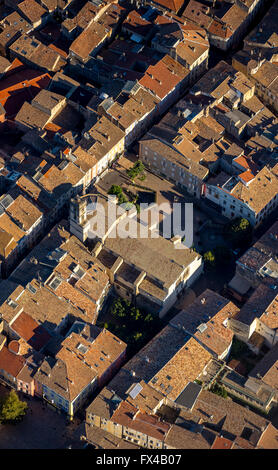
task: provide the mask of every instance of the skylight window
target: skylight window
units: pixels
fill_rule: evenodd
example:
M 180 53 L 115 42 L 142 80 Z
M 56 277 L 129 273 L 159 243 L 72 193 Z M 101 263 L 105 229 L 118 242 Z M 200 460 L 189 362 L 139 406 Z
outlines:
M 57 277 L 53 277 L 55 278 L 49 283 L 49 287 L 54 290 L 56 290 L 58 288 L 62 281 Z
M 207 329 L 207 325 L 205 323 L 201 323 L 203 324 L 200 324 L 198 328 L 196 329 L 198 329 L 200 333 L 202 333 Z
M 73 271 L 80 280 L 85 274 L 85 271 L 78 265 L 73 269 Z
M 77 348 L 82 354 L 86 354 L 87 350 L 88 352 L 88 347 L 87 347 L 81 343 L 79 343 L 77 347 Z
M 32 294 L 36 294 L 37 291 L 35 287 L 33 286 L 31 286 L 33 285 L 29 283 L 27 284 L 27 288 Z
M 19 305 L 11 299 L 8 299 L 7 304 L 8 302 L 8 305 L 12 307 L 14 309 Z

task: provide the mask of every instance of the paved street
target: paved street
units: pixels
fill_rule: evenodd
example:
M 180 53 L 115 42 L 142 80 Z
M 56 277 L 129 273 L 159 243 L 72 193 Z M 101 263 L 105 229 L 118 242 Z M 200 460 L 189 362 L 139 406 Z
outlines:
M 0 449 L 58 449 L 67 448 L 72 442 L 71 438 L 78 423 L 72 423 L 66 426 L 67 421 L 65 416 L 59 414 L 49 408 L 40 400 L 31 398 L 30 400 L 25 400 L 28 404 L 28 410 L 26 415 L 21 423 L 14 425 L 0 425 Z M 0 385 L 0 397 L 8 390 Z

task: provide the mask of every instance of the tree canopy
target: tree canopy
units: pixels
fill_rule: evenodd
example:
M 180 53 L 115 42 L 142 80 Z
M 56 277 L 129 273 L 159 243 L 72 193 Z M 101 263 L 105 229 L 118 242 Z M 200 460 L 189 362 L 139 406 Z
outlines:
M 213 252 L 211 251 L 206 251 L 208 252 L 204 253 L 204 261 L 208 264 L 213 265 L 215 262 L 215 256 Z
M 231 226 L 231 230 L 234 232 L 238 232 L 247 231 L 250 227 L 250 223 L 247 219 L 243 218 L 239 218 L 234 220 Z
M 133 167 L 127 170 L 127 173 L 129 177 L 133 180 L 134 179 L 140 174 L 142 174 L 145 168 L 144 164 L 139 160 L 133 165 Z
M 252 227 L 250 223 L 247 219 L 238 217 L 227 224 L 225 228 L 225 232 L 227 237 L 230 241 L 234 248 L 245 248 L 249 245 L 252 240 L 252 231 L 253 233 Z
M 217 383 L 214 383 L 213 387 L 211 389 L 212 392 L 224 398 L 227 398 L 228 395 L 226 389 L 222 386 Z
M 0 404 L 0 422 L 18 422 L 23 418 L 26 413 L 28 406 L 26 402 L 20 400 L 16 392 L 13 390 L 3 398 Z
M 128 349 L 134 351 L 141 348 L 161 327 L 161 322 L 159 318 L 144 310 L 132 304 L 129 300 L 118 297 L 113 300 L 109 310 L 109 317 L 106 322 L 100 323 L 100 326 L 106 328 L 128 344 Z
M 114 185 L 114 183 L 110 188 L 108 192 L 108 194 L 117 196 L 118 202 L 118 204 L 122 204 L 128 202 L 128 200 L 123 191 L 122 187 L 118 185 Z

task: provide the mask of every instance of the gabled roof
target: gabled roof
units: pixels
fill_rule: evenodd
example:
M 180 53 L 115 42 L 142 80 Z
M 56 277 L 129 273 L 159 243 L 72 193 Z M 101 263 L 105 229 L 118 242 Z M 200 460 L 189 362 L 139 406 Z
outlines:
M 257 446 L 258 448 L 269 449 L 278 449 L 278 430 L 271 424 L 273 423 L 269 423 L 269 424 L 261 436 L 259 441 L 258 442 Z
M 167 434 L 171 426 L 168 423 L 160 421 L 158 417 L 154 415 L 152 416 L 145 413 L 139 411 L 133 406 L 126 401 L 122 401 L 112 416 L 111 421 L 122 425 L 123 426 L 128 427 L 143 434 L 145 434 L 161 441 L 164 441 Z
M 215 292 L 208 289 L 203 293 L 190 305 L 186 309 L 175 316 L 169 323 L 179 329 L 183 329 L 189 334 L 194 336 L 200 344 L 218 356 L 221 356 L 227 349 L 232 342 L 233 332 L 227 327 L 227 319 L 232 317 L 239 312 L 239 309 L 230 301 Z
M 231 449 L 232 445 L 233 445 L 233 441 L 229 440 L 229 439 L 218 436 L 217 435 L 211 447 L 211 449 L 223 449 L 221 450 Z
M 3 370 L 11 375 L 11 376 L 16 378 L 24 366 L 25 362 L 25 361 L 22 357 L 17 355 L 10 351 L 9 350 L 5 345 L 0 352 L 0 370 L 2 369 Z
M 101 377 L 120 356 L 125 350 L 127 344 L 119 340 L 115 335 L 104 329 L 94 338 L 85 339 L 84 335 L 73 332 L 62 342 L 60 351 L 56 354 L 56 360 L 54 365 L 45 360 L 38 371 L 36 377 L 40 382 L 45 384 L 50 388 L 71 401 L 75 400 L 86 386 Z
M 166 55 L 166 56 L 154 65 L 149 66 L 144 75 L 139 82 L 142 86 L 149 90 L 156 96 L 161 99 L 164 99 L 178 84 L 186 75 L 189 71 L 179 64 L 174 61 L 171 57 Z
M 32 346 L 36 351 L 40 351 L 45 344 L 49 341 L 51 337 L 50 335 L 43 326 L 38 324 L 32 317 L 23 311 L 11 324 L 10 326 L 15 332 Z
M 277 390 L 278 390 L 278 375 L 277 371 L 278 367 L 278 342 L 261 360 L 252 370 L 249 375 L 255 378 L 261 378 L 263 382 Z
M 12 235 L 8 233 L 4 230 L 0 229 L 0 256 L 7 257 L 11 251 L 15 248 L 16 244 L 14 240 Z
M 212 357 L 210 353 L 201 346 L 194 338 L 190 338 L 185 344 L 150 381 L 149 384 L 156 389 L 170 398 L 168 399 L 176 400 L 184 390 L 185 386 L 190 382 L 192 382 L 198 378 L 210 361 Z
M 41 5 L 34 0 L 24 0 L 24 1 L 18 4 L 17 7 L 20 12 L 31 23 L 35 23 L 39 21 L 47 12 Z
M 171 10 L 176 13 L 180 12 L 179 11 L 182 7 L 185 2 L 185 0 L 153 0 L 153 4 L 154 3 L 165 8 L 169 10 Z

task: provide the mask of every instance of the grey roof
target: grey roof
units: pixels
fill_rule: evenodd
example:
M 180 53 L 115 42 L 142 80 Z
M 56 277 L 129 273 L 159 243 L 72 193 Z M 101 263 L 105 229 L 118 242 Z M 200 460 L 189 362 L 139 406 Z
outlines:
M 277 290 L 272 288 L 270 282 L 264 281 L 256 289 L 248 300 L 241 309 L 239 313 L 236 317 L 236 320 L 241 322 L 247 325 L 251 325 L 255 318 L 260 318 L 267 309 L 277 295 Z
M 12 197 L 8 194 L 0 201 L 1 206 L 5 209 L 7 209 L 14 201 Z
M 194 382 L 189 382 L 186 386 L 182 392 L 175 401 L 176 403 L 189 409 L 192 409 L 202 389 L 202 387 L 198 384 Z

